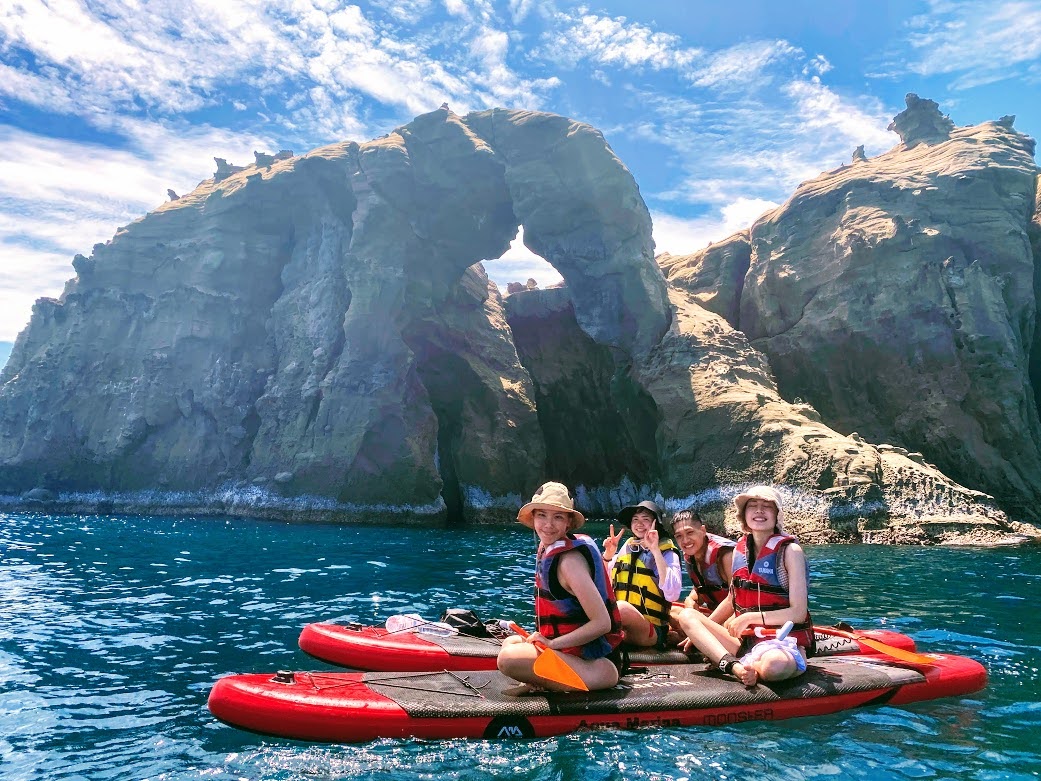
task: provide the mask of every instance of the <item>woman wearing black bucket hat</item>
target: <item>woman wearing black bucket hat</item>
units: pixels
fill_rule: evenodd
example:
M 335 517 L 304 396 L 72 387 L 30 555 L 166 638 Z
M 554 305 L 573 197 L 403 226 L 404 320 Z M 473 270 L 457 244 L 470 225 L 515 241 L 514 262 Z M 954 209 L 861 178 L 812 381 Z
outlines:
M 637 505 L 626 507 L 619 514 L 618 519 L 634 536 L 619 548 L 619 543 L 626 530 L 622 528 L 616 536 L 613 524 L 604 542 L 605 560 L 610 560 L 610 568 L 626 642 L 632 646 L 665 648 L 669 627 L 670 604 L 679 597 L 682 585 L 679 550 L 669 537 L 663 522 L 663 510 L 652 501 L 643 501 Z

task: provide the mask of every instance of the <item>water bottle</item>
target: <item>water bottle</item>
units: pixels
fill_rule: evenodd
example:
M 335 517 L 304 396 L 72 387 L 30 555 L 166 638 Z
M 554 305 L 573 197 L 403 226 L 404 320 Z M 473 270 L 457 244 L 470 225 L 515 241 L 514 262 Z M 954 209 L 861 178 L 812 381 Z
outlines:
M 428 621 L 418 614 L 414 613 L 408 613 L 389 617 L 386 622 L 387 631 L 393 633 L 418 632 L 440 636 L 449 636 L 457 634 L 457 629 L 445 623 Z
M 386 628 L 388 632 L 399 633 L 415 631 L 417 627 L 427 622 L 419 615 L 412 613 L 390 616 L 386 621 Z
M 443 622 L 424 622 L 424 624 L 419 626 L 416 631 L 420 633 L 441 636 L 450 636 L 458 634 L 457 629 Z

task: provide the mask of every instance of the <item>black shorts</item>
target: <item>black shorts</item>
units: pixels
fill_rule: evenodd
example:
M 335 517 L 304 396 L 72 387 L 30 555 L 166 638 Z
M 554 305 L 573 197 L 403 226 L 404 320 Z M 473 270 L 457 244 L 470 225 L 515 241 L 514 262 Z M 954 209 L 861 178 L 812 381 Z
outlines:
M 616 668 L 618 672 L 619 678 L 623 677 L 630 669 L 629 658 L 629 652 L 620 644 L 611 651 L 606 657 Z
M 667 649 L 667 640 L 670 629 L 670 625 L 668 623 L 659 626 L 655 626 L 657 637 L 657 641 L 653 648 L 661 653 Z

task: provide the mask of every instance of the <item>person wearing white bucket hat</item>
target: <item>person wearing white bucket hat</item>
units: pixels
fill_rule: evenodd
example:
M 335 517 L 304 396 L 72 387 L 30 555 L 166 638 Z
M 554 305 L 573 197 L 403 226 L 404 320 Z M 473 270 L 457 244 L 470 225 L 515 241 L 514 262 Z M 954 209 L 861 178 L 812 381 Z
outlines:
M 721 625 L 692 609 L 674 610 L 674 618 L 691 643 L 724 672 L 733 675 L 749 686 L 760 680 L 781 680 L 798 675 L 806 669 L 806 658 L 814 652 L 813 628 L 808 609 L 808 570 L 804 553 L 795 538 L 784 534 L 784 509 L 778 492 L 770 486 L 756 486 L 739 494 L 734 501 L 744 534 L 734 551 L 730 594 L 713 615 L 717 620 L 726 619 Z M 777 628 L 788 622 L 795 627 L 784 640 L 757 639 L 753 633 L 757 627 Z M 734 654 L 744 653 L 740 661 Z
M 498 670 L 522 684 L 506 690 L 507 694 L 522 694 L 538 689 L 567 690 L 566 686 L 539 676 L 534 669 L 538 654 L 535 643 L 542 642 L 550 649 L 567 655 L 568 666 L 581 678 L 589 690 L 604 689 L 616 685 L 623 659 L 618 651 L 622 638 L 618 608 L 601 552 L 595 541 L 587 535 L 574 533 L 586 522 L 583 514 L 576 509 L 568 488 L 558 482 L 548 482 L 541 486 L 530 501 L 518 511 L 518 522 L 534 531 L 539 540 L 535 578 L 536 593 L 535 600 L 536 631 L 524 638 L 515 635 L 504 639 L 497 661 Z

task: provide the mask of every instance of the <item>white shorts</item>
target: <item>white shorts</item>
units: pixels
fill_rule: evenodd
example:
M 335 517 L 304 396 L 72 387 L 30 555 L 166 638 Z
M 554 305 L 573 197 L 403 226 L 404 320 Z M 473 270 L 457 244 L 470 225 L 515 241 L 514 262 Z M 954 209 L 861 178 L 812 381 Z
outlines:
M 743 666 L 748 667 L 761 658 L 767 651 L 778 650 L 785 652 L 794 662 L 800 674 L 806 671 L 806 661 L 795 640 L 787 636 L 784 640 L 770 639 L 756 643 L 739 661 Z

